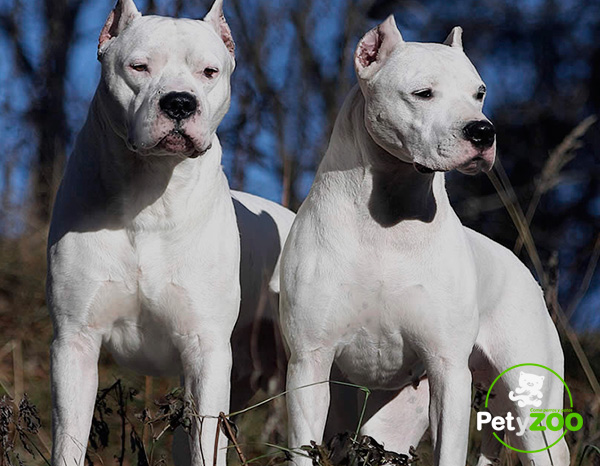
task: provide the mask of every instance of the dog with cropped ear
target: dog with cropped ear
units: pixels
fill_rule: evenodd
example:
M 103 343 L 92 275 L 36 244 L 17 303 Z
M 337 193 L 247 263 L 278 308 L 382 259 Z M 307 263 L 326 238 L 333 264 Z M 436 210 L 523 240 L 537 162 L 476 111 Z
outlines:
M 460 27 L 453 30 L 443 44 L 404 42 L 392 16 L 362 37 L 353 56 L 358 83 L 348 95 L 337 118 L 331 139 L 309 194 L 296 217 L 282 254 L 280 310 L 282 328 L 290 350 L 287 380 L 290 448 L 322 441 L 330 400 L 328 381 L 333 365 L 351 382 L 372 390 L 361 432 L 383 443 L 386 449 L 404 453 L 417 444 L 428 424 L 430 428 L 436 466 L 465 466 L 467 453 L 472 382 L 488 387 L 499 373 L 516 364 L 537 363 L 563 374 L 563 354 L 556 329 L 548 313 L 541 290 L 525 266 L 507 249 L 462 225 L 451 206 L 445 188 L 445 173 L 454 169 L 469 175 L 492 169 L 495 155 L 495 129 L 482 110 L 487 87 L 463 51 Z M 520 436 L 508 429 L 504 434 L 515 448 L 536 453 L 519 453 L 523 465 L 569 465 L 568 447 L 558 431 L 530 432 Z M 509 399 L 507 387 L 518 386 L 515 371 L 506 374 L 488 408 L 495 416 L 507 413 L 529 420 L 529 411 Z M 563 385 L 555 376 L 547 380 L 541 408 L 563 408 Z M 478 466 L 496 463 L 502 446 L 486 429 Z M 311 459 L 298 455 L 293 460 L 299 466 L 310 466 Z
M 74 466 L 84 464 L 98 382 L 97 364 L 101 345 L 107 348 L 118 363 L 147 375 L 183 375 L 187 397 L 195 413 L 189 438 L 190 459 L 193 466 L 225 465 L 227 438 L 222 434 L 215 449 L 218 413 L 229 413 L 232 366 L 234 381 L 233 398 L 241 402 L 252 387 L 248 380 L 270 377 L 265 363 L 257 375 L 248 361 L 252 326 L 270 319 L 270 328 L 274 328 L 269 299 L 263 299 L 272 276 L 278 277 L 277 260 L 294 214 L 280 206 L 251 195 L 231 192 L 221 165 L 221 147 L 215 131 L 230 106 L 230 76 L 235 67 L 234 42 L 222 12 L 222 0 L 217 0 L 203 20 L 179 19 L 141 15 L 132 0 L 119 0 L 99 35 L 98 57 L 102 65 L 100 82 L 57 195 L 49 234 L 47 296 L 54 327 L 51 357 L 53 432 L 52 464 Z

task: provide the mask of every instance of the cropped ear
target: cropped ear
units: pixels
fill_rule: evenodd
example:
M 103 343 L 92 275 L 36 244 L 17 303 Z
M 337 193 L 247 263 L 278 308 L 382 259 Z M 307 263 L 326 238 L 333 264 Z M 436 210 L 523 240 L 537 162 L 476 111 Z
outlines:
M 463 29 L 459 26 L 455 26 L 451 31 L 444 42 L 444 46 L 445 45 L 462 49 L 463 48 L 462 39 L 462 35 Z
M 385 21 L 365 34 L 359 42 L 354 55 L 354 63 L 357 74 L 360 79 L 367 79 L 371 77 L 380 69 L 397 45 L 404 42 L 399 30 L 396 25 L 393 15 L 390 15 Z
M 235 57 L 235 44 L 229 27 L 226 21 L 223 11 L 223 0 L 215 0 L 210 10 L 203 19 L 203 20 L 211 25 L 219 35 L 223 41 L 226 47 L 232 56 Z
M 134 3 L 133 0 L 117 0 L 116 5 L 109 15 L 100 33 L 98 47 L 98 59 L 100 60 L 110 40 L 117 36 L 136 18 L 141 16 Z

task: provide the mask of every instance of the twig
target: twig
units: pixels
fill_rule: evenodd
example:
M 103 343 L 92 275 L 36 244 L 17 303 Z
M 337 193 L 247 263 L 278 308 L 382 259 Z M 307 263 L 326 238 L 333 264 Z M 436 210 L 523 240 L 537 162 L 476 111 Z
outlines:
M 144 402 L 145 409 L 149 412 L 150 408 L 152 404 L 153 382 L 153 378 L 150 376 L 145 376 Z M 145 445 L 148 441 L 149 434 L 149 429 L 146 429 L 146 423 L 143 423 L 142 432 L 142 438 Z
M 578 358 L 590 385 L 596 396 L 600 398 L 600 384 L 580 342 L 575 332 L 571 326 L 561 306 L 557 302 L 557 314 L 558 320 L 571 344 Z
M 529 255 L 533 263 L 539 278 L 543 280 L 543 275 L 544 271 L 540 260 L 536 250 L 535 245 L 529 227 L 524 220 L 524 216 L 520 207 L 516 201 L 510 197 L 507 191 L 494 171 L 489 171 L 488 176 L 509 214 L 516 228 L 518 233 L 524 242 Z M 501 166 L 498 159 L 495 166 Z
M 587 293 L 597 265 L 600 258 L 600 233 L 596 238 L 596 239 L 592 253 L 582 281 L 578 290 L 567 308 L 566 313 L 567 318 L 571 317 L 581 301 Z
M 32 441 L 24 430 L 18 427 L 16 428 L 18 429 L 20 434 L 26 437 L 30 445 L 33 446 L 38 453 L 42 458 L 47 465 L 52 466 L 50 462 L 35 443 Z
M 276 395 L 270 397 L 262 401 L 251 406 L 235 412 L 230 413 L 225 416 L 229 418 L 247 412 L 272 401 L 294 391 L 322 384 L 327 383 L 351 387 L 359 389 L 363 391 L 371 391 L 366 387 L 346 382 L 337 381 L 331 380 L 323 380 L 325 381 L 316 382 L 298 387 L 294 388 L 295 389 L 286 390 Z M 208 417 L 207 415 L 202 417 Z
M 23 361 L 22 344 L 20 340 L 16 339 L 17 340 L 13 340 L 13 350 L 12 354 L 13 364 L 14 391 L 15 399 L 19 400 L 23 397 L 24 389 L 24 380 Z
M 213 459 L 213 466 L 217 466 L 218 445 L 221 427 L 222 427 L 222 420 L 221 416 L 221 412 L 220 415 L 218 419 L 216 431 L 215 436 L 214 450 Z
M 244 462 L 242 466 L 253 463 L 262 459 L 269 458 L 281 454 L 281 451 L 274 451 L 276 452 L 271 452 L 260 455 Z
M 36 435 L 45 451 L 47 454 L 51 454 L 51 449 L 49 445 L 49 437 L 44 429 L 40 426 L 38 430 Z M 8 381 L 3 378 L 0 373 L 0 387 L 5 393 L 8 397 L 16 403 L 18 400 L 14 395 L 13 391 Z M 14 341 L 12 341 L 4 347 L 6 348 L 10 343 L 12 345 Z
M 600 448 L 594 445 L 589 444 L 587 445 L 586 445 L 584 449 L 581 457 L 579 462 L 579 466 L 582 464 L 583 460 L 587 454 L 588 452 L 595 451 L 598 456 L 600 456 Z
M 154 438 L 153 439 L 154 442 L 158 442 L 164 433 L 168 430 L 169 430 L 170 426 L 168 423 L 167 424 L 159 434 Z
M 269 447 L 274 448 L 289 454 L 293 453 L 298 456 L 303 456 L 307 458 L 311 458 L 310 457 L 307 453 L 302 450 L 298 449 L 292 449 L 269 443 L 265 443 L 263 444 Z
M 9 340 L 1 349 L 0 347 L 0 360 L 4 358 L 4 356 L 5 356 L 13 351 L 14 345 L 14 344 L 13 340 Z
M 357 441 L 360 430 L 362 426 L 363 421 L 366 410 L 367 404 L 368 399 L 371 393 L 369 389 L 364 389 L 365 397 L 360 415 L 356 431 L 352 441 L 356 442 Z
M 552 455 L 549 447 L 546 435 L 547 434 L 543 431 L 541 431 L 542 436 L 544 441 L 545 446 L 547 450 L 546 450 L 548 454 L 551 466 L 554 466 Z
M 115 390 L 117 394 L 118 400 L 118 407 L 119 405 L 118 413 L 121 419 L 121 451 L 118 460 L 120 466 L 123 466 L 125 455 L 126 431 L 126 417 L 125 413 L 126 407 L 125 405 L 126 403 L 123 398 L 123 392 L 122 385 L 119 379 L 115 385 Z
M 246 464 L 246 459 L 237 441 L 236 436 L 232 429 L 228 420 L 223 412 L 220 412 L 219 417 L 219 421 L 220 425 L 224 426 L 229 438 L 233 443 L 237 454 L 242 464 Z
M 579 140 L 598 119 L 594 114 L 586 118 L 577 125 L 550 154 L 542 170 L 533 195 L 528 206 L 526 217 L 526 224 L 530 225 L 538 205 L 543 194 L 549 190 L 556 184 L 556 180 L 561 170 L 568 162 L 574 158 L 573 152 L 579 148 Z M 520 254 L 523 245 L 522 238 L 518 237 L 513 250 L 516 255 Z

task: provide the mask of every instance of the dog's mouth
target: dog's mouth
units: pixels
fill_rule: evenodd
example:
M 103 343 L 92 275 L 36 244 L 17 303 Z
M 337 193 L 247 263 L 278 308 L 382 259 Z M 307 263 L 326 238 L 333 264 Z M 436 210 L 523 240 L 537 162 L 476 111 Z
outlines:
M 488 172 L 492 167 L 494 160 L 494 152 L 480 151 L 465 162 L 461 163 L 462 164 L 443 168 L 431 168 L 417 162 L 413 162 L 413 165 L 416 171 L 422 174 L 431 174 L 437 172 L 444 173 L 449 171 L 455 169 L 464 174 L 469 175 L 474 175 L 482 172 Z
M 212 143 L 205 147 L 198 147 L 194 140 L 189 136 L 180 128 L 175 128 L 162 138 L 155 147 L 160 152 L 171 155 L 182 155 L 191 158 L 196 158 L 204 154 L 212 148 Z
M 414 161 L 413 165 L 416 170 L 417 171 L 422 174 L 429 174 L 437 172 L 444 172 L 447 170 L 433 169 L 425 166 L 419 163 L 415 162 Z
M 167 152 L 171 153 L 188 155 L 195 152 L 195 145 L 191 138 L 179 129 L 174 129 L 161 139 L 157 146 Z
M 457 168 L 459 172 L 460 172 L 467 175 L 473 175 L 477 174 L 482 170 L 481 165 L 482 165 L 481 160 L 480 158 L 476 158 L 472 160 L 461 166 Z
M 481 172 L 489 172 L 493 166 L 494 160 L 494 155 L 489 153 L 483 152 L 479 152 L 477 155 L 467 162 L 457 168 L 459 172 L 468 175 L 475 175 Z

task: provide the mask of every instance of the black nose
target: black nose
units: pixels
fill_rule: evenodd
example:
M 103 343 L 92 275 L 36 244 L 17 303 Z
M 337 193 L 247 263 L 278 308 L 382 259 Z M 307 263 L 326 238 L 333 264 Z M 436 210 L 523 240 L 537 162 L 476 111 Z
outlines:
M 473 121 L 467 124 L 463 129 L 464 136 L 475 146 L 483 149 L 491 147 L 494 143 L 496 131 L 493 125 L 489 121 L 483 120 Z
M 162 97 L 159 102 L 160 108 L 171 118 L 177 120 L 182 120 L 191 116 L 197 110 L 197 100 L 193 95 L 187 92 L 170 92 Z

